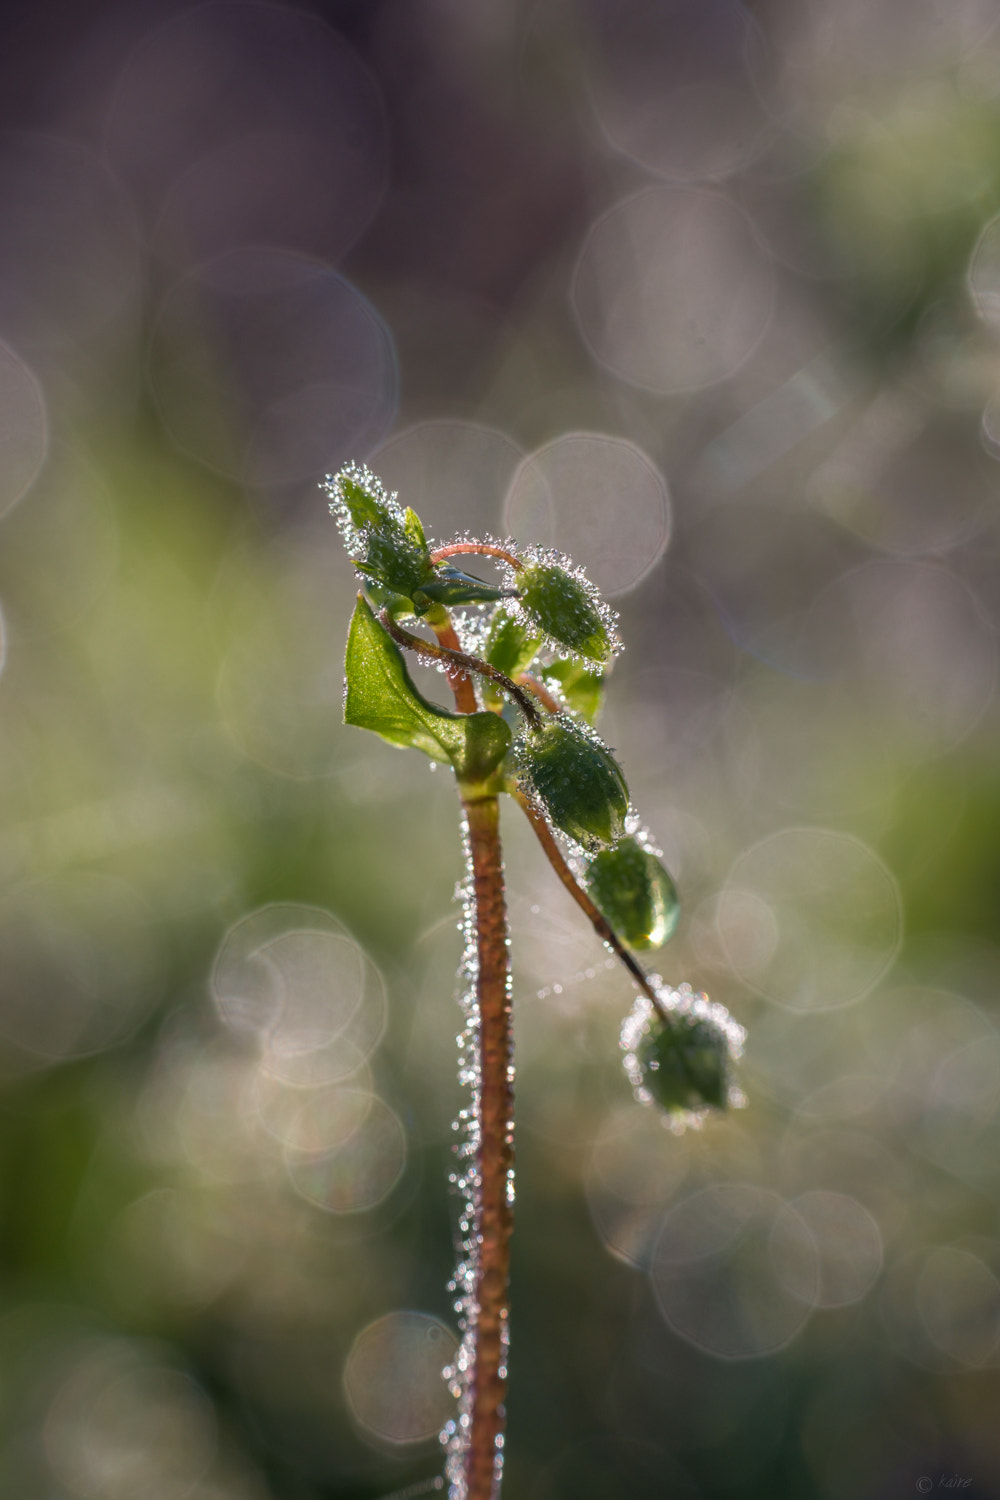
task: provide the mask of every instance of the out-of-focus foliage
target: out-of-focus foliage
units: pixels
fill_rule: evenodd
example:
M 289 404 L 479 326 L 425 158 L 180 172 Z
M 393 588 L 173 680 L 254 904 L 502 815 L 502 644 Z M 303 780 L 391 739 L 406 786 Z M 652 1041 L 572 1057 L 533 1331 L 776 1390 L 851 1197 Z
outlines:
M 632 995 L 514 819 L 507 819 L 517 1052 L 518 1194 L 506 1488 L 522 1499 L 911 1495 L 924 1475 L 982 1498 L 1000 1493 L 1000 1010 L 997 660 L 1000 412 L 1000 14 L 985 1 L 570 0 L 289 5 L 210 3 L 49 11 L 12 28 L 0 64 L 0 1258 L 0 1494 L 36 1500 L 377 1500 L 433 1477 L 449 1401 L 435 1374 L 454 1352 L 448 1175 L 455 1109 L 458 829 L 449 777 L 342 724 L 342 645 L 355 587 L 317 481 L 349 460 L 368 461 L 442 542 L 467 529 L 567 549 L 621 613 L 624 640 L 600 723 L 676 879 L 685 912 L 662 968 L 726 1005 L 749 1032 L 739 1080 L 749 1107 L 678 1138 L 632 1100 L 617 1041 Z M 446 706 L 443 679 L 415 667 L 419 690 Z

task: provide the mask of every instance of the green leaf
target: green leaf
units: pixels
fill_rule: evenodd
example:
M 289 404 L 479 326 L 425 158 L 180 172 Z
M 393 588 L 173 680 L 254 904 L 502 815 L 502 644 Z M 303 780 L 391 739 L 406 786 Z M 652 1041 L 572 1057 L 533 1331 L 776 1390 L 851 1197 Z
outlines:
M 614 647 L 597 592 L 581 577 L 555 564 L 536 562 L 526 567 L 517 577 L 518 593 L 523 609 L 545 634 L 558 645 L 599 664 L 604 664 L 613 654 Z
M 369 526 L 379 529 L 394 522 L 392 503 L 378 480 L 367 471 L 353 465 L 340 472 L 333 483 L 355 529 L 360 532 Z M 366 479 L 375 480 L 375 484 L 365 483 Z
M 555 679 L 560 691 L 568 706 L 590 724 L 594 723 L 603 704 L 604 688 L 604 676 L 601 670 L 588 667 L 581 662 L 570 658 L 555 662 L 544 669 L 543 676 L 544 680 Z
M 363 542 L 353 559 L 358 570 L 368 578 L 397 594 L 412 600 L 429 576 L 429 564 L 413 546 L 404 532 L 377 531 L 372 529 L 363 534 Z
M 345 662 L 346 684 L 344 722 L 376 732 L 391 743 L 420 749 L 434 760 L 454 764 L 459 763 L 466 748 L 466 716 L 449 713 L 426 701 L 411 680 L 402 653 L 374 615 L 366 600 L 359 594 L 350 628 Z
M 431 602 L 446 605 L 460 605 L 495 602 L 509 595 L 510 590 L 503 590 L 464 573 L 457 569 L 444 565 L 437 568 L 433 577 L 419 586 L 417 602 L 420 606 L 423 596 Z
M 422 524 L 419 517 L 412 508 L 408 507 L 404 513 L 404 529 L 413 546 L 422 553 L 427 553 L 428 549 Z
M 613 849 L 600 851 L 589 864 L 586 875 L 586 886 L 593 900 L 620 938 L 631 948 L 640 951 L 662 947 L 675 932 L 680 913 L 679 901 L 673 881 L 659 860 L 633 838 L 623 838 Z
M 484 651 L 485 659 L 513 681 L 530 666 L 541 642 L 541 634 L 529 632 L 523 622 L 504 609 L 498 609 L 493 616 Z
M 623 774 L 609 751 L 593 733 L 565 718 L 548 720 L 539 731 L 529 731 L 517 747 L 517 766 L 551 821 L 584 847 L 614 844 L 622 835 L 630 798 Z

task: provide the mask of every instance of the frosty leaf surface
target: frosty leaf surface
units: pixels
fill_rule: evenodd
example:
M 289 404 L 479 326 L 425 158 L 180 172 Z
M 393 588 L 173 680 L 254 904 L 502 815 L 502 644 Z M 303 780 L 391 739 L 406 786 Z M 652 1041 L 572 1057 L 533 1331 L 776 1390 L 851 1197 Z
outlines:
M 498 602 L 504 596 L 506 591 L 467 574 L 456 568 L 445 565 L 437 568 L 434 577 L 421 583 L 418 592 L 418 604 L 425 597 L 432 602 L 445 605 L 466 605 Z

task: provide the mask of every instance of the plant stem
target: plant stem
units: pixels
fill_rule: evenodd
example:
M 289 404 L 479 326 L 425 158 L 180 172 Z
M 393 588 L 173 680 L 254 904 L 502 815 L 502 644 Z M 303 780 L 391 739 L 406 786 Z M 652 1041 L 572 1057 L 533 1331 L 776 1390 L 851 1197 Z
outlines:
M 464 670 L 454 665 L 450 664 L 445 667 L 446 676 L 454 696 L 457 710 L 461 713 L 470 714 L 477 712 L 479 706 L 477 701 L 472 677 Z M 461 644 L 447 611 L 441 609 L 442 621 L 429 621 L 440 646 L 453 652 L 461 654 Z
M 563 711 L 563 707 L 541 682 L 528 673 L 521 673 L 518 679 L 518 685 L 525 687 L 548 711 L 557 715 Z
M 420 656 L 456 666 L 464 672 L 474 672 L 493 682 L 512 699 L 524 715 L 530 727 L 536 729 L 540 726 L 541 718 L 530 696 L 491 664 L 461 651 L 430 643 L 399 626 L 384 607 L 379 614 L 380 622 L 395 642 Z
M 587 917 L 597 934 L 612 950 L 625 967 L 641 992 L 650 1000 L 661 1019 L 669 1024 L 669 1016 L 645 972 L 630 952 L 626 949 L 610 924 L 578 882 L 566 861 L 545 819 L 518 789 L 513 794 L 527 816 L 546 855 L 561 882 Z
M 494 557 L 506 562 L 516 571 L 523 571 L 524 563 L 508 550 L 500 546 L 483 542 L 457 542 L 435 549 L 430 555 L 432 562 L 437 563 L 455 555 L 471 554 Z
M 474 1354 L 470 1380 L 470 1427 L 466 1460 L 467 1500 L 491 1500 L 499 1491 L 499 1439 L 504 1429 L 508 1318 L 509 1244 L 513 1221 L 509 1190 L 513 1168 L 513 1107 L 511 1013 L 507 928 L 497 796 L 464 802 L 473 868 L 478 960 L 476 988 L 479 1020 L 478 1138 L 474 1235 L 476 1270 L 474 1297 Z

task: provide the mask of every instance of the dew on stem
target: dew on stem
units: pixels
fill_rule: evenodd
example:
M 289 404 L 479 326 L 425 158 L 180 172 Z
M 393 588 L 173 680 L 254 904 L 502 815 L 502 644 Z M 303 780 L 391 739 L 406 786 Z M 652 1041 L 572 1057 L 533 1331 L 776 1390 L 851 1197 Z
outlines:
M 508 1287 L 514 1196 L 512 998 L 498 802 L 506 794 L 521 806 L 560 882 L 640 992 L 621 1033 L 627 1071 L 639 1102 L 659 1104 L 674 1131 L 742 1101 L 732 1077 L 744 1034 L 726 1011 L 683 983 L 676 991 L 643 970 L 632 950 L 658 948 L 672 936 L 680 913 L 676 890 L 632 808 L 623 772 L 593 727 L 603 692 L 605 671 L 620 648 L 614 615 L 584 572 L 556 551 L 466 535 L 430 550 L 422 523 L 363 466 L 351 465 L 324 485 L 349 552 L 372 603 L 359 595 L 348 643 L 344 720 L 453 768 L 459 793 L 465 873 L 458 887 L 464 943 L 457 988 L 464 1023 L 458 1038 L 459 1081 L 470 1093 L 455 1123 L 455 1169 L 450 1178 L 459 1200 L 456 1273 L 450 1285 L 462 1340 L 444 1374 L 458 1409 L 442 1431 L 449 1500 L 498 1500 L 502 1475 L 509 1334 Z M 431 662 L 446 673 L 457 711 L 443 710 L 420 695 L 406 668 L 404 651 Z M 450 559 L 476 556 L 499 562 L 502 580 L 498 588 L 457 568 Z M 433 643 L 401 624 L 402 619 L 431 628 Z

